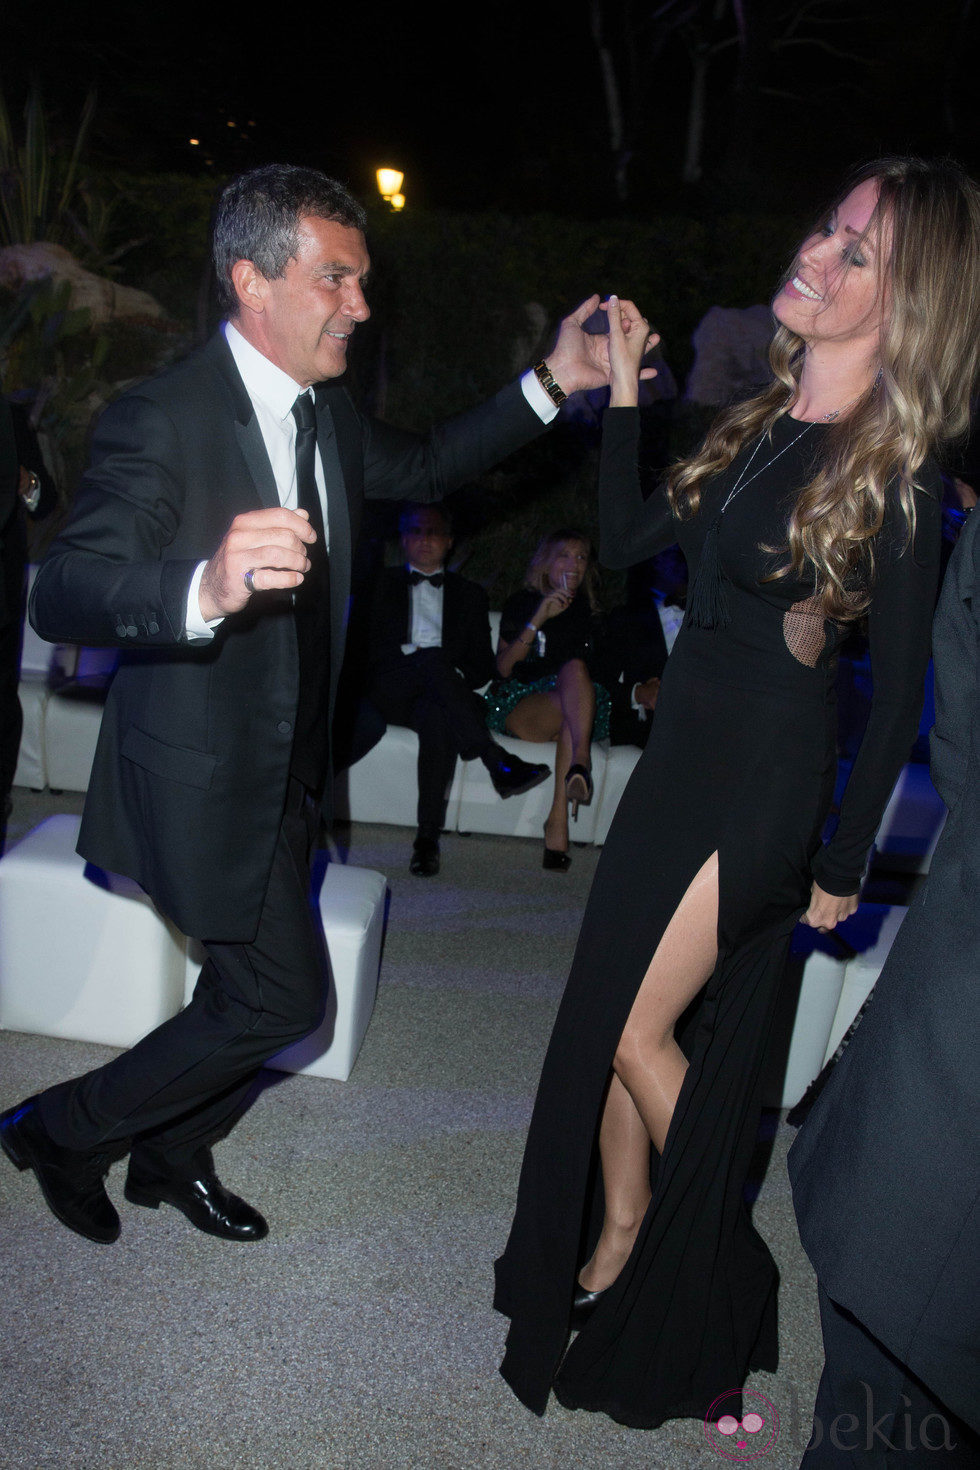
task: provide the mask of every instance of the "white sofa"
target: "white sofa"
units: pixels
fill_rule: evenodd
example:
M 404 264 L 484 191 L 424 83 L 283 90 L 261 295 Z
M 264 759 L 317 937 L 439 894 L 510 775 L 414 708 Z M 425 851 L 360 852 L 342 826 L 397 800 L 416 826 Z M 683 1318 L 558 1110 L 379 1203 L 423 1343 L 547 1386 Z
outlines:
M 116 658 L 113 649 L 84 649 L 47 644 L 26 627 L 20 691 L 25 720 L 15 784 L 72 791 L 86 791 L 101 720 L 101 700 Z M 412 730 L 390 725 L 381 741 L 335 783 L 334 804 L 338 818 L 414 827 L 416 822 L 418 738 Z M 553 787 L 547 782 L 520 796 L 502 800 L 494 792 L 481 761 L 457 762 L 447 813 L 447 830 L 540 838 Z M 891 867 L 926 873 L 946 812 L 934 789 L 925 764 L 909 763 L 898 780 L 878 833 L 877 850 Z M 590 807 L 581 807 L 571 830 L 572 843 L 603 844 L 620 799 L 641 753 L 637 747 L 593 742 L 591 754 L 595 795 Z M 554 765 L 554 745 L 518 741 L 503 735 L 500 743 L 525 759 Z M 491 633 L 495 642 L 499 628 L 499 612 L 491 612 Z

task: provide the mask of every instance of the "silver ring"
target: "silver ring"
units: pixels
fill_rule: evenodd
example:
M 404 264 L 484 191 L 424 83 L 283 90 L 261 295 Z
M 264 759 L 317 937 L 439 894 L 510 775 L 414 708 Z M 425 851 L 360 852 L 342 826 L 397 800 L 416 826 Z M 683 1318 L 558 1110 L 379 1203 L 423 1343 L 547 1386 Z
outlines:
M 255 568 L 249 568 L 243 575 L 244 584 L 250 594 L 254 593 L 256 589 L 254 585 L 254 574 Z

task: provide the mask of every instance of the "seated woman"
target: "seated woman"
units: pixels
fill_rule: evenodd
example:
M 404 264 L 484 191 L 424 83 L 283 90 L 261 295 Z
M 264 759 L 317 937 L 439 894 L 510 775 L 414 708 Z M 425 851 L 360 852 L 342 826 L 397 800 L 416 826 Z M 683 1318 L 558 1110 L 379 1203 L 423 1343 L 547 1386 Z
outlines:
M 543 868 L 563 872 L 570 866 L 568 808 L 590 803 L 593 793 L 590 754 L 591 739 L 608 736 L 610 700 L 606 689 L 594 683 L 591 670 L 598 640 L 596 576 L 589 540 L 577 530 L 559 529 L 543 537 L 528 567 L 525 588 L 511 596 L 502 612 L 496 661 L 499 677 L 487 694 L 489 729 L 530 741 L 556 741 L 555 794 L 545 826 Z

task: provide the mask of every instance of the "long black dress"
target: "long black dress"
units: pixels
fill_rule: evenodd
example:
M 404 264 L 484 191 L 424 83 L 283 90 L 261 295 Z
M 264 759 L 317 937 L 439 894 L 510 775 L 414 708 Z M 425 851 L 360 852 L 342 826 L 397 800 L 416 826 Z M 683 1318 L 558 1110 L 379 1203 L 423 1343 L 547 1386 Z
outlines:
M 762 582 L 784 559 L 786 520 L 800 486 L 809 479 L 825 426 L 803 427 L 787 415 L 773 429 L 770 467 L 755 478 L 768 444 L 720 523 L 720 561 L 729 582 L 731 621 L 711 630 L 683 625 L 665 670 L 651 737 L 618 809 L 597 870 L 570 975 L 547 1054 L 530 1128 L 511 1237 L 497 1267 L 496 1307 L 512 1319 L 501 1373 L 526 1405 L 543 1414 L 551 1387 L 565 1406 L 600 1409 L 630 1427 L 654 1427 L 672 1417 L 702 1417 L 717 1396 L 741 1386 L 749 1370 L 777 1368 L 776 1264 L 751 1223 L 743 1194 L 761 1107 L 761 1071 L 774 1001 L 793 927 L 808 903 L 811 877 L 831 894 L 855 893 L 880 816 L 916 732 L 938 572 L 940 512 L 938 494 L 917 492 L 915 548 L 908 548 L 896 505 L 879 536 L 869 630 L 875 697 L 833 840 L 819 846 L 836 776 L 835 678 L 838 629 L 812 610 L 813 583 L 791 578 Z M 651 957 L 691 880 L 715 850 L 720 864 L 717 968 L 675 1032 L 689 1063 L 661 1160 L 654 1158 L 653 1197 L 627 1265 L 565 1354 L 576 1273 L 594 1249 L 603 1213 L 597 1132 L 613 1054 Z M 676 522 L 661 491 L 643 503 L 637 460 L 638 420 L 633 409 L 606 414 L 600 482 L 601 560 L 629 566 L 678 539 L 694 577 L 707 529 L 747 461 L 747 452 L 704 490 L 699 515 Z M 921 478 L 933 492 L 939 480 L 931 466 Z

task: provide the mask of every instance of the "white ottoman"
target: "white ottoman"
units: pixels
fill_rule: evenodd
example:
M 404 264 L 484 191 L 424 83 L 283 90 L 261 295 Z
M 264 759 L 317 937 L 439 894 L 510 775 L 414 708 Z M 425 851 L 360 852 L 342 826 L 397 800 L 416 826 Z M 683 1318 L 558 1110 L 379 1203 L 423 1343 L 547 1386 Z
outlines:
M 133 883 L 87 866 L 74 850 L 81 819 L 60 814 L 46 820 L 0 860 L 0 1027 L 125 1048 L 178 1011 L 183 999 L 184 939 Z
M 47 783 L 53 790 L 82 792 L 87 791 L 90 775 L 100 731 L 106 692 L 106 680 L 100 676 L 83 680 L 73 680 L 51 694 L 46 707 L 44 728 Z
M 47 784 L 44 736 L 45 714 L 50 695 L 46 675 L 29 672 L 20 676 L 18 694 L 23 713 L 23 726 L 13 784 L 28 787 L 37 791 L 43 790 Z
M 763 1098 L 764 1106 L 774 1108 L 793 1108 L 822 1069 L 828 1038 L 843 987 L 846 961 L 843 955 L 835 953 L 830 938 L 798 925 L 780 993 L 777 998 L 769 1049 Z
M 267 1065 L 284 1071 L 299 1072 L 344 1081 L 349 1077 L 372 1015 L 376 997 L 385 911 L 386 879 L 376 871 L 328 863 L 318 898 L 331 972 L 331 983 L 326 1016 L 317 1031 L 271 1058 Z M 185 998 L 190 1000 L 204 956 L 201 947 L 191 940 L 187 948 Z
M 607 838 L 612 821 L 624 792 L 642 753 L 638 746 L 628 744 L 624 745 L 609 745 L 604 778 L 598 800 L 594 841 L 597 846 L 603 844 Z
M 869 904 L 862 904 L 858 913 L 866 917 L 869 927 L 867 938 L 870 942 L 855 957 L 846 963 L 843 984 L 825 1052 L 824 1062 L 828 1061 L 851 1025 L 874 986 L 899 928 L 907 912 L 906 907 Z
M 927 873 L 946 818 L 946 808 L 931 782 L 928 764 L 909 762 L 902 770 L 884 812 L 875 840 L 875 857 L 879 866 L 895 870 Z

